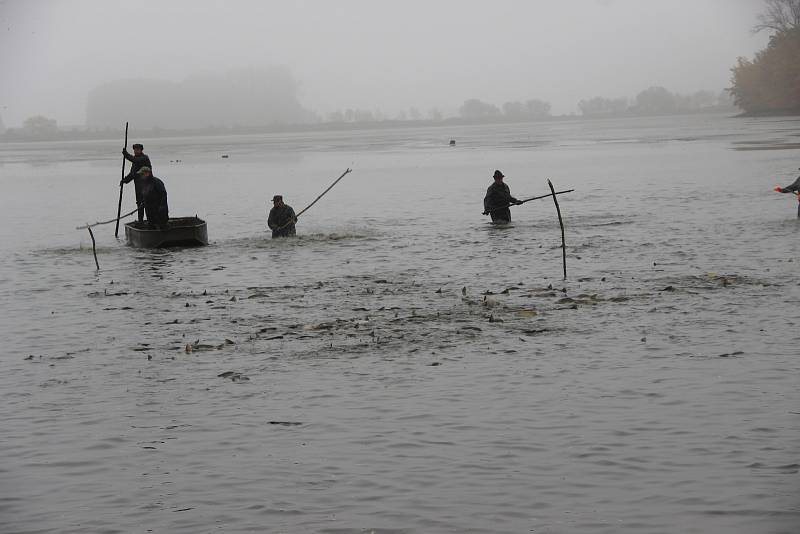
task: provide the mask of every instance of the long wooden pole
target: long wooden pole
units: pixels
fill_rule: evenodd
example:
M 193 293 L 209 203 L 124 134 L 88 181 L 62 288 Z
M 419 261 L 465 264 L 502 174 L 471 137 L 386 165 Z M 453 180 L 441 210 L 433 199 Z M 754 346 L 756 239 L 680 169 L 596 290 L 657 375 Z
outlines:
M 326 189 L 310 204 L 298 213 L 297 213 L 296 217 L 298 217 L 310 208 L 338 183 L 341 179 L 352 171 L 353 169 L 347 168 L 342 175 L 338 178 Z
M 101 221 L 90 224 L 85 225 L 76 227 L 76 230 L 80 230 L 93 227 L 112 223 L 118 220 L 124 219 L 138 212 L 138 206 L 137 208 L 125 214 L 123 214 L 116 219 L 112 219 L 105 221 Z
M 295 215 L 295 221 L 291 220 L 279 227 L 276 231 L 284 228 L 295 222 L 297 218 L 309 209 L 318 201 L 329 191 L 343 178 L 353 170 L 348 167 L 343 173 L 310 204 L 303 209 Z
M 563 275 L 565 281 L 567 277 L 566 260 L 565 234 L 562 216 L 561 213 L 555 190 L 551 181 L 549 179 L 547 180 L 549 188 L 550 188 L 557 212 L 561 231 L 562 249 Z
M 537 196 L 525 199 L 522 200 L 521 203 L 525 203 L 534 200 L 536 200 L 548 197 L 554 194 L 556 195 L 574 192 L 574 189 L 572 189 L 568 190 L 560 191 L 549 194 Z
M 123 155 L 119 197 L 118 206 L 118 214 L 116 223 L 115 234 L 115 238 L 118 238 L 119 230 L 119 223 L 121 211 L 121 207 L 123 198 L 123 181 L 125 177 L 125 163 L 126 159 Z M 126 122 L 125 131 L 125 142 L 124 147 L 127 148 L 128 136 L 128 122 Z
M 525 199 L 519 202 L 522 204 L 527 203 L 527 202 L 544 198 L 549 197 L 553 195 L 553 193 L 549 193 L 549 194 L 537 196 Z M 483 215 L 487 215 L 492 211 L 506 208 L 514 206 L 516 204 L 507 204 L 505 205 L 491 208 L 491 210 L 483 212 Z M 555 192 L 556 195 L 574 192 L 574 189 Z

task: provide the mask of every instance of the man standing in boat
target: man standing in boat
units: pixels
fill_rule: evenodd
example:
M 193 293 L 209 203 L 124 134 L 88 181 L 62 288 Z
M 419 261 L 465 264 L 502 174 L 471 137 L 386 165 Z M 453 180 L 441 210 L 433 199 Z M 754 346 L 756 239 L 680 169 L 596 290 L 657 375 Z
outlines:
M 792 184 L 785 187 L 776 186 L 775 191 L 782 193 L 793 193 L 797 195 L 798 199 L 798 217 L 800 220 L 800 175 Z
M 282 195 L 275 195 L 272 200 L 273 204 L 268 217 L 268 226 L 272 231 L 272 238 L 296 236 L 296 232 L 295 223 L 297 222 L 297 218 L 293 209 L 284 203 Z
M 127 160 L 131 162 L 131 169 L 128 175 L 121 180 L 121 184 L 126 184 L 132 181 L 134 182 L 136 201 L 139 207 L 138 214 L 138 219 L 141 223 L 144 219 L 144 207 L 142 193 L 142 185 L 139 172 L 143 167 L 153 168 L 148 156 L 143 153 L 143 145 L 137 143 L 132 145 L 135 154 L 131 155 L 127 150 L 127 147 L 123 148 L 122 154 Z
M 512 196 L 511 197 L 509 186 L 503 182 L 504 174 L 499 170 L 495 170 L 493 177 L 494 181 L 487 190 L 487 193 L 484 199 L 484 214 L 490 214 L 493 223 L 499 223 L 504 224 L 510 222 L 511 216 L 509 205 L 518 205 L 523 203 Z
M 141 187 L 142 203 L 138 206 L 146 211 L 147 222 L 158 227 L 166 227 L 169 218 L 167 197 L 167 193 L 163 182 L 158 178 L 152 175 L 151 167 L 144 166 L 139 169 L 138 174 L 140 178 Z

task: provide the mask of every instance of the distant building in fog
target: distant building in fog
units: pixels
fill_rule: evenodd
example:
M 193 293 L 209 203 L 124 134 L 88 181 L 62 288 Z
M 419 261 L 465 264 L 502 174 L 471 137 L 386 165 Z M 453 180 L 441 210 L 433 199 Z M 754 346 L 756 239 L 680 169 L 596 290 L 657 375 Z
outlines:
M 151 79 L 118 80 L 97 87 L 88 94 L 86 122 L 89 129 L 117 128 L 128 120 L 138 128 L 193 129 L 216 127 L 254 127 L 281 124 L 299 124 L 316 122 L 316 116 L 301 105 L 297 97 L 297 85 L 288 68 L 270 67 L 271 68 L 234 70 L 222 73 L 196 74 L 180 82 Z

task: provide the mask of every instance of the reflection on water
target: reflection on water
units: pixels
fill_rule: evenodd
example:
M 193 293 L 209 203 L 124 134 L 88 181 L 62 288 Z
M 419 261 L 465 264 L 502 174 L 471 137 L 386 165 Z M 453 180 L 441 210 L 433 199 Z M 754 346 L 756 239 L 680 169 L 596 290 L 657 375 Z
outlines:
M 795 167 L 796 151 L 735 151 L 733 142 L 779 137 L 783 122 L 686 117 L 409 131 L 146 141 L 160 164 L 175 215 L 197 213 L 209 221 L 209 247 L 142 251 L 119 244 L 108 226 L 97 232 L 100 273 L 94 272 L 90 241 L 73 227 L 115 210 L 117 161 L 106 144 L 2 146 L 6 195 L 0 271 L 4 347 L 0 377 L 0 412 L 3 422 L 0 518 L 8 531 L 331 532 L 791 532 L 797 523 L 797 303 L 797 208 L 769 189 Z M 514 208 L 512 225 L 497 228 L 480 216 L 482 193 L 494 168 L 501 167 L 517 197 L 546 192 L 546 178 L 577 191 L 563 198 L 570 280 L 561 281 L 560 235 L 554 206 L 545 199 Z M 310 202 L 347 165 L 355 171 L 301 219 L 297 239 L 267 239 L 265 200 L 280 191 L 296 209 Z M 215 142 L 232 157 L 216 158 Z

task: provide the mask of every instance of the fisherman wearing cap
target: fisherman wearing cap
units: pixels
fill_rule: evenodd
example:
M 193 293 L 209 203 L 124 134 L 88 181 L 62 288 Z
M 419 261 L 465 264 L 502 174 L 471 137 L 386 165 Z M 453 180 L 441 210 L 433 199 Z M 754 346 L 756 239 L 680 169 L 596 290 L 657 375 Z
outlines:
M 297 218 L 293 209 L 284 203 L 282 195 L 275 195 L 272 200 L 273 204 L 268 216 L 268 226 L 272 231 L 272 238 L 295 236 L 296 232 L 295 223 L 297 222 Z
M 142 202 L 138 207 L 145 210 L 148 223 L 160 227 L 166 226 L 169 218 L 167 197 L 167 193 L 163 182 L 158 178 L 152 175 L 151 167 L 144 166 L 139 169 L 138 173 L 141 186 Z
M 487 193 L 484 199 L 484 214 L 490 214 L 493 223 L 508 223 L 511 219 L 511 215 L 509 205 L 520 205 L 522 202 L 511 196 L 509 186 L 503 182 L 504 174 L 499 170 L 495 170 L 493 177 L 494 181 L 487 190 Z
M 153 168 L 148 156 L 143 153 L 143 145 L 138 143 L 132 145 L 134 152 L 133 156 L 128 152 L 126 146 L 122 152 L 123 156 L 132 163 L 130 172 L 126 177 L 121 180 L 121 185 L 131 182 L 133 179 L 134 184 L 137 204 L 139 206 L 138 219 L 141 222 L 144 218 L 144 212 L 141 181 L 139 175 L 140 168 L 146 167 Z
M 798 201 L 798 217 L 800 220 L 800 175 L 792 184 L 785 187 L 777 186 L 775 187 L 775 191 L 781 193 L 793 193 L 797 195 Z

